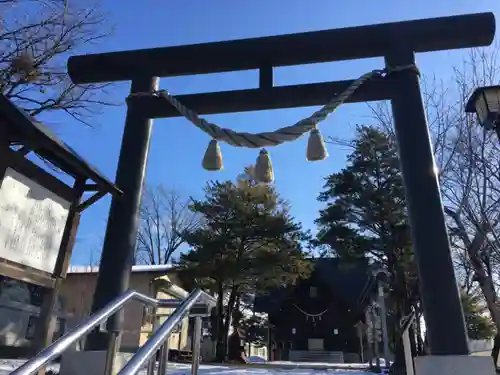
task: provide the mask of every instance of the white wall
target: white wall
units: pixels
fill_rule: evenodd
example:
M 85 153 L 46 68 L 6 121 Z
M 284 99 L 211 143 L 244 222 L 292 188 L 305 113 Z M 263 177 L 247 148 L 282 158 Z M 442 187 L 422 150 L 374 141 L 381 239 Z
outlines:
M 469 340 L 469 349 L 471 353 L 481 352 L 486 351 L 491 351 L 493 347 L 493 340 Z

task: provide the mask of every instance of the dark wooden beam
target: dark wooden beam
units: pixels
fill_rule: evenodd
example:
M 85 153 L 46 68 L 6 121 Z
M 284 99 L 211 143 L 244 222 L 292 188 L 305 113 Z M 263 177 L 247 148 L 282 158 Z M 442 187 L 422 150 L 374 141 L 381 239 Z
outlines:
M 67 271 L 72 253 L 80 220 L 80 215 L 76 210 L 84 191 L 85 177 L 81 177 L 74 182 L 73 189 L 74 193 L 60 245 L 60 248 L 54 270 L 55 282 L 53 288 L 46 290 L 43 294 L 43 298 L 37 323 L 35 326 L 35 336 L 33 342 L 33 347 L 37 353 L 51 344 L 56 328 L 56 308 L 58 296 L 62 286 L 63 280 L 66 276 Z M 38 371 L 37 375 L 45 375 L 45 367 Z
M 100 191 L 91 196 L 87 199 L 79 204 L 76 208 L 76 212 L 80 213 L 102 198 L 106 195 L 106 192 Z
M 85 184 L 83 185 L 83 189 L 85 192 L 94 191 L 99 191 L 101 190 L 99 185 L 95 184 Z
M 265 67 L 261 67 L 259 70 L 259 88 L 262 89 L 272 88 L 274 86 L 273 79 L 273 67 L 271 66 L 267 66 Z
M 0 149 L 0 159 L 3 159 L 7 162 L 7 166 L 51 191 L 58 196 L 68 201 L 72 201 L 73 193 L 72 188 L 56 177 L 45 171 L 43 169 L 27 159 L 21 154 L 19 154 L 9 148 Z
M 79 84 L 130 80 L 140 75 L 165 77 L 257 69 L 264 64 L 276 67 L 325 62 L 378 57 L 384 56 L 392 41 L 403 42 L 416 52 L 424 52 L 474 47 L 490 45 L 493 41 L 495 29 L 495 19 L 493 13 L 474 14 L 355 27 L 258 38 L 179 46 L 85 55 L 69 57 L 68 72 L 73 82 Z
M 241 112 L 310 106 L 323 105 L 349 86 L 353 81 L 340 81 L 338 82 L 319 83 L 287 86 L 283 86 L 261 89 L 251 89 L 198 94 L 180 95 L 175 97 L 184 105 L 200 114 L 207 114 Z M 383 78 L 377 78 L 364 83 L 345 103 L 367 102 L 391 99 L 391 82 Z M 161 97 L 140 95 L 128 99 L 129 105 L 137 105 L 152 118 L 167 118 L 180 116 L 179 112 Z
M 53 288 L 55 282 L 55 278 L 51 275 L 45 272 L 34 269 L 33 268 L 14 263 L 4 259 L 0 259 L 0 275 L 6 276 L 13 279 L 18 280 L 37 285 L 47 288 Z

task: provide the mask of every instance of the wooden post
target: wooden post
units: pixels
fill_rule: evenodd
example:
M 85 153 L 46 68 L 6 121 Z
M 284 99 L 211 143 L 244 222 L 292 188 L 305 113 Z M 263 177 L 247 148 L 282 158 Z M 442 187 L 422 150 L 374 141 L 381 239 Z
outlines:
M 54 319 L 53 311 L 55 307 L 58 293 L 63 279 L 57 278 L 54 283 L 54 287 L 49 289 L 45 289 L 42 298 L 42 304 L 40 307 L 40 311 L 39 315 L 35 321 L 35 332 L 32 347 L 33 351 L 32 355 L 35 355 L 46 347 L 52 343 L 52 339 L 55 332 L 56 324 L 56 319 Z M 46 369 L 41 369 L 38 375 L 44 375 Z
M 6 127 L 4 127 L 0 122 L 0 154 L 4 154 L 3 153 L 4 150 L 9 148 L 9 135 Z M 5 175 L 5 173 L 8 167 L 8 159 L 7 161 L 4 157 L 0 158 L 0 187 L 2 182 Z
M 83 194 L 83 185 L 85 181 L 77 181 L 73 189 L 74 194 L 61 242 L 59 255 L 56 264 L 54 272 L 55 282 L 53 288 L 45 290 L 39 316 L 35 325 L 35 333 L 33 349 L 36 354 L 51 344 L 55 332 L 56 322 L 55 309 L 58 295 L 67 271 L 73 248 L 80 219 L 80 213 L 76 210 Z M 39 370 L 38 375 L 45 375 L 45 367 Z

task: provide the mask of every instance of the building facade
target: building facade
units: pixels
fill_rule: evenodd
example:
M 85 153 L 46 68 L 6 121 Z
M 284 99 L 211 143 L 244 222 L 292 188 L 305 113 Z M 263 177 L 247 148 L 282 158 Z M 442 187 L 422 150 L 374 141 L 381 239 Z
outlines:
M 40 309 L 42 288 L 32 285 L 2 277 L 0 291 L 0 350 L 4 356 L 13 357 L 20 357 L 28 355 Z M 62 284 L 56 305 L 56 331 L 54 339 L 60 337 L 63 333 L 79 324 L 89 316 L 91 309 L 98 271 L 98 267 L 70 267 L 66 278 Z M 178 286 L 175 273 L 171 272 L 171 266 L 165 265 L 158 266 L 133 266 L 130 281 L 130 288 L 151 297 L 165 299 L 173 299 L 179 296 L 187 296 L 188 293 Z M 145 342 L 152 332 L 152 324 L 153 320 L 152 311 L 139 302 L 132 301 L 124 307 L 124 325 L 120 351 L 134 351 Z M 169 344 L 170 349 L 184 350 L 190 347 L 189 334 L 189 318 L 185 317 L 177 329 L 170 335 Z M 161 324 L 175 309 L 162 309 L 157 310 Z M 83 342 L 76 346 L 82 347 Z
M 366 262 L 358 262 L 350 264 L 343 264 L 333 257 L 314 260 L 314 268 L 310 277 L 294 286 L 277 290 L 266 295 L 257 297 L 255 303 L 255 311 L 268 313 L 269 322 L 269 356 L 271 360 L 350 362 L 359 362 L 362 348 L 362 335 L 357 327 L 364 321 L 364 312 L 375 284 L 373 277 Z
M 64 313 L 68 316 L 66 323 L 66 329 L 73 328 L 88 316 L 90 312 L 98 273 L 98 267 L 70 267 L 66 278 L 61 289 L 60 298 Z M 173 299 L 179 294 L 187 296 L 187 292 L 180 288 L 170 265 L 133 265 L 130 281 L 130 289 L 154 298 Z M 152 332 L 153 324 L 153 315 L 151 309 L 136 301 L 132 301 L 124 307 L 123 333 L 120 350 L 133 352 L 145 342 Z M 176 331 L 169 336 L 169 348 L 183 350 L 190 345 L 188 340 L 189 318 L 186 317 Z M 162 308 L 157 311 L 161 324 L 175 310 Z

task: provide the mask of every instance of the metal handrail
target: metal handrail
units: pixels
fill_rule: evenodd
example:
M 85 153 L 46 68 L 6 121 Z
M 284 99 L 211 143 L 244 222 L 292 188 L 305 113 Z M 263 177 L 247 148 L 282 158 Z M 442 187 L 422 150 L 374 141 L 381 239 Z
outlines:
M 31 375 L 58 357 L 66 350 L 88 333 L 105 321 L 124 306 L 129 300 L 135 300 L 151 306 L 160 307 L 176 307 L 184 305 L 184 302 L 180 304 L 178 300 L 167 299 L 169 300 L 155 299 L 135 291 L 129 290 L 109 303 L 102 309 L 92 315 L 86 320 L 76 327 L 67 333 L 12 372 L 9 375 Z M 208 297 L 210 302 L 212 297 L 200 291 L 202 293 Z M 190 308 L 195 304 L 193 303 Z
M 197 289 L 192 292 L 189 295 L 182 303 L 153 334 L 146 342 L 133 356 L 127 363 L 118 373 L 118 375 L 136 375 L 142 368 L 157 352 L 165 342 L 174 328 L 175 328 L 198 300 L 200 297 L 209 296 L 200 289 Z M 193 353 L 193 359 L 194 357 L 196 353 Z

